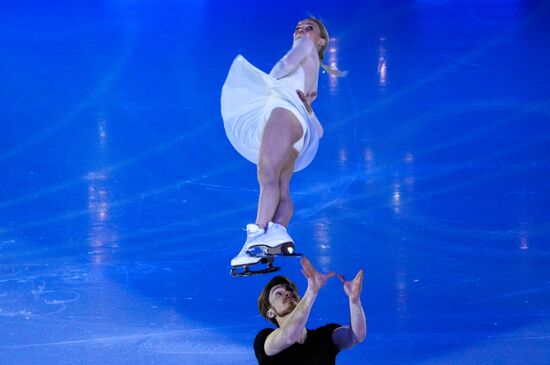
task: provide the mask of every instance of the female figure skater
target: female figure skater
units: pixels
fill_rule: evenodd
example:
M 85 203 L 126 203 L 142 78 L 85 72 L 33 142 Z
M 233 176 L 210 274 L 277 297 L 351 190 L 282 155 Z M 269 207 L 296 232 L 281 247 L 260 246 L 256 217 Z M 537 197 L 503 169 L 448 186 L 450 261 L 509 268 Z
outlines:
M 256 221 L 247 225 L 247 239 L 240 253 L 231 260 L 232 275 L 236 267 L 243 267 L 248 271 L 248 266 L 256 264 L 267 254 L 291 254 L 295 243 L 286 230 L 293 213 L 293 205 L 290 193 L 290 181 L 293 174 L 309 165 L 317 151 L 319 140 L 323 134 L 323 129 L 311 108 L 311 103 L 316 99 L 319 68 L 329 41 L 328 32 L 322 22 L 315 18 L 308 18 L 299 22 L 295 28 L 293 46 L 282 59 L 278 61 L 268 75 L 253 66 L 240 55 L 234 60 L 222 90 L 221 107 L 225 130 L 230 142 L 239 153 L 252 162 L 257 164 L 257 169 L 260 192 Z M 323 65 L 332 75 L 338 72 Z

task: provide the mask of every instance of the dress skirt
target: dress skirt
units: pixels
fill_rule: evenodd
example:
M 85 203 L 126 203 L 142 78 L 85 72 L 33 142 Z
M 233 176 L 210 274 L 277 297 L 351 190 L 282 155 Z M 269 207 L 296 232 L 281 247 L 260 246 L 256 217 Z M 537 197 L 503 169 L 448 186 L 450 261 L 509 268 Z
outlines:
M 297 94 L 296 89 L 303 90 L 303 70 L 300 66 L 290 75 L 278 80 L 260 70 L 247 61 L 243 56 L 239 55 L 234 60 L 222 89 L 221 102 L 221 110 L 226 134 L 233 147 L 246 159 L 256 164 L 258 163 L 261 140 L 264 126 L 273 108 L 281 107 L 291 111 L 297 118 L 301 124 L 304 132 L 302 138 L 293 147 L 299 152 L 295 164 L 294 171 L 298 171 L 308 166 L 315 156 L 319 143 L 319 134 L 311 117 Z

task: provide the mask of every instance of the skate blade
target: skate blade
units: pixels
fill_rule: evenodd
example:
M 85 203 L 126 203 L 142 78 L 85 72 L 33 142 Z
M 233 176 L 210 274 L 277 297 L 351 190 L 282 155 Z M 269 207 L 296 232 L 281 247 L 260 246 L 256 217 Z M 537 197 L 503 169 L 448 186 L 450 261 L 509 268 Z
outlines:
M 251 265 L 233 266 L 230 271 L 231 276 L 236 277 L 244 277 L 257 275 L 266 274 L 278 271 L 282 268 L 273 266 L 273 257 L 265 257 L 260 262 Z M 263 269 L 257 270 L 251 270 L 250 267 L 260 264 L 268 264 L 268 267 Z
M 303 254 L 294 252 L 294 245 L 290 242 L 286 242 L 276 247 L 260 246 L 255 246 L 248 250 L 247 253 L 248 255 L 258 257 L 281 256 L 289 256 L 298 257 L 303 256 Z

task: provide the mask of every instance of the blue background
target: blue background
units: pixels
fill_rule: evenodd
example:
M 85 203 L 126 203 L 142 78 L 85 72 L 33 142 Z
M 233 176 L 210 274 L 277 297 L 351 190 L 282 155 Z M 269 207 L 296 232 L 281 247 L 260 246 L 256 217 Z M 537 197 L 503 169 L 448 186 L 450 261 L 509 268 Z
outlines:
M 313 107 L 326 130 L 318 155 L 309 167 L 295 175 L 292 186 L 296 212 L 289 229 L 300 250 L 322 271 L 334 270 L 351 278 L 362 267 L 366 272 L 362 298 L 369 325 L 366 342 L 339 354 L 338 364 L 550 364 L 550 153 L 550 3 L 542 1 L 326 1 L 322 2 L 195 1 L 25 1 L 0 3 L 0 364 L 254 364 L 252 344 L 256 332 L 270 324 L 257 314 L 256 298 L 269 276 L 235 279 L 229 275 L 229 261 L 242 247 L 245 225 L 254 220 L 258 193 L 255 167 L 235 152 L 225 136 L 219 108 L 220 90 L 232 60 L 239 52 L 266 72 L 289 49 L 296 22 L 312 13 L 324 19 L 334 42 L 325 59 L 350 73 L 340 80 L 320 74 L 319 96 Z M 348 304 L 339 282 L 334 278 L 322 290 L 307 324 L 311 329 L 328 322 L 348 322 Z M 277 259 L 282 271 L 304 290 L 306 284 L 296 259 Z

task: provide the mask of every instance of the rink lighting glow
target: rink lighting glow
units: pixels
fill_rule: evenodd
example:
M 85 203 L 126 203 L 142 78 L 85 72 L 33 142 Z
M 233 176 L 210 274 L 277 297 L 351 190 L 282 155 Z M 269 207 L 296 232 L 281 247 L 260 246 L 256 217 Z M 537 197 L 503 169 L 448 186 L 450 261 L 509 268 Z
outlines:
M 379 60 L 379 65 L 378 69 L 379 77 L 379 84 L 381 87 L 385 87 L 387 82 L 387 65 L 384 59 L 380 59 L 382 60 Z
M 374 160 L 374 156 L 372 151 L 370 148 L 366 148 L 364 152 L 364 156 L 363 157 L 365 162 L 365 168 L 368 170 L 372 169 L 374 166 L 373 162 Z
M 330 221 L 325 217 L 316 221 L 314 227 L 314 233 L 316 241 L 320 249 L 325 250 L 330 248 L 329 244 L 330 240 L 329 229 Z
M 330 47 L 328 50 L 328 57 L 327 64 L 333 68 L 337 69 L 338 59 L 338 38 L 333 38 L 329 39 Z M 338 89 L 338 80 L 339 78 L 332 75 L 328 75 L 329 77 L 329 89 L 331 94 L 334 95 Z
M 522 230 L 520 233 L 520 249 L 523 250 L 527 250 L 529 249 L 528 236 L 526 231 Z
M 381 37 L 380 40 L 379 52 L 378 59 L 378 70 L 377 70 L 379 77 L 379 85 L 381 88 L 385 88 L 387 84 L 387 68 L 388 68 L 386 60 L 386 49 L 384 45 L 385 37 Z
M 410 176 L 407 176 L 404 181 L 406 186 L 407 186 L 408 191 L 412 191 L 413 190 L 414 182 L 414 177 Z
M 347 162 L 348 159 L 347 152 L 345 149 L 340 149 L 339 152 L 339 160 L 342 164 L 343 163 Z
M 402 211 L 400 211 L 401 199 L 401 186 L 399 183 L 395 183 L 394 185 L 393 196 L 393 208 L 395 213 L 398 214 Z
M 364 153 L 364 160 L 368 162 L 372 162 L 373 160 L 373 154 L 372 150 L 367 148 Z
M 100 120 L 102 121 L 99 121 L 98 130 L 99 128 L 99 135 L 100 139 L 102 142 L 106 139 L 107 135 L 106 130 L 106 123 L 104 120 Z

